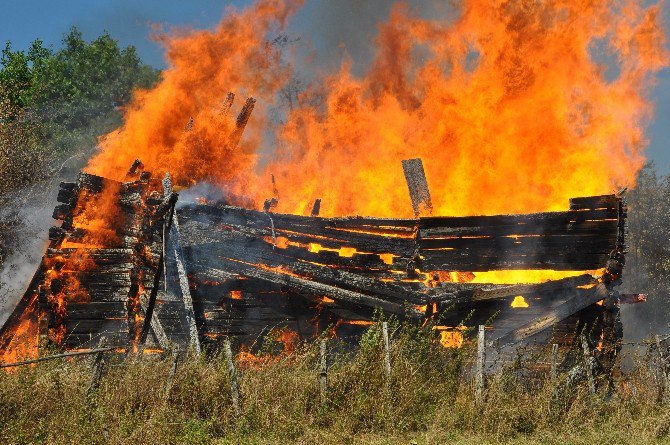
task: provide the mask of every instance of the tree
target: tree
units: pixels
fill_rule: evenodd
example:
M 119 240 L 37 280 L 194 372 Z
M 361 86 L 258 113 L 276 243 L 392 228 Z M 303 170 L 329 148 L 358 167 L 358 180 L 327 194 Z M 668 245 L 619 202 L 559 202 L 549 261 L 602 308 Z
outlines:
M 627 194 L 626 198 L 629 209 L 627 222 L 628 226 L 626 265 L 623 278 L 625 289 L 629 291 L 647 293 L 649 298 L 647 303 L 628 308 L 629 313 L 635 315 L 635 325 L 631 325 L 629 329 L 638 331 L 641 336 L 658 329 L 666 332 L 670 313 L 670 175 L 658 176 L 653 165 L 649 163 L 640 171 L 636 187 Z

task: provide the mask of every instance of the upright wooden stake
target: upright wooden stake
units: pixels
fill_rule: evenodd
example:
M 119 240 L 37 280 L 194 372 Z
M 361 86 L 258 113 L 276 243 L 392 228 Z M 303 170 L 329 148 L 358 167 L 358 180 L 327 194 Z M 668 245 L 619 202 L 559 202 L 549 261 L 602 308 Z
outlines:
M 320 374 L 319 372 L 320 385 L 321 399 L 322 403 L 326 403 L 327 399 L 327 358 L 326 339 L 322 339 L 320 345 Z
M 432 202 L 425 173 L 422 161 L 419 157 L 415 159 L 402 160 L 402 165 L 408 188 L 415 216 L 429 216 L 432 212 Z
M 483 401 L 484 381 L 484 372 L 486 355 L 485 352 L 485 325 L 479 325 L 478 330 L 476 371 L 475 398 L 476 403 L 480 405 Z
M 551 368 L 550 375 L 552 387 L 556 387 L 557 383 L 557 362 L 558 344 L 553 344 L 552 346 L 551 363 Z
M 317 198 L 314 202 L 311 212 L 310 216 L 314 217 L 319 216 L 321 203 L 321 199 L 319 198 Z
M 241 409 L 239 397 L 239 390 L 238 386 L 236 370 L 234 366 L 233 357 L 230 341 L 227 337 L 224 341 L 224 353 L 227 361 L 227 365 L 231 382 L 231 395 L 233 406 L 236 416 L 240 416 L 241 412 Z
M 666 403 L 670 400 L 670 380 L 668 375 L 666 363 L 663 353 L 659 334 L 655 336 L 655 341 L 658 353 L 658 364 L 659 372 L 661 380 L 661 394 L 663 402 Z
M 176 373 L 178 362 L 179 351 L 175 348 L 172 352 L 172 362 L 166 383 L 164 395 L 164 399 L 167 403 L 170 399 L 171 390 L 174 382 L 174 378 Z
M 586 335 L 583 334 L 581 337 L 582 346 L 583 350 L 584 358 L 583 364 L 588 382 L 589 390 L 591 394 L 595 394 L 596 390 L 595 383 L 591 367 L 591 354 Z
M 385 372 L 387 380 L 387 385 L 390 380 L 391 374 L 391 369 L 390 350 L 388 330 L 388 326 L 387 322 L 382 322 L 382 330 L 384 345 L 385 354 L 384 358 Z
M 104 350 L 102 350 L 95 355 L 92 367 L 92 371 L 90 380 L 89 385 L 87 389 L 87 396 L 90 396 L 93 391 L 97 388 L 104 369 L 105 364 L 104 355 Z M 107 342 L 106 337 L 102 337 L 99 342 L 97 349 L 101 349 L 105 347 Z

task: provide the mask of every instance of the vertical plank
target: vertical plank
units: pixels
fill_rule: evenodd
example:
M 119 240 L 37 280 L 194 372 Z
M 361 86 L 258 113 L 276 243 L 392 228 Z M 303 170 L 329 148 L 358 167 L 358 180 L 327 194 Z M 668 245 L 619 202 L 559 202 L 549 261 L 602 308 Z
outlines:
M 174 383 L 174 379 L 176 372 L 178 364 L 179 351 L 175 348 L 172 352 L 172 361 L 165 387 L 164 395 L 164 399 L 167 403 L 170 399 L 172 387 Z
M 387 382 L 390 381 L 391 373 L 390 347 L 389 341 L 388 328 L 388 322 L 382 322 L 382 330 L 384 346 L 384 361 L 385 371 Z
M 591 394 L 595 394 L 596 390 L 594 378 L 591 365 L 591 353 L 586 336 L 584 333 L 581 337 L 581 340 L 584 358 L 583 363 L 587 379 L 589 390 Z
M 551 366 L 550 375 L 552 387 L 556 387 L 557 383 L 557 362 L 558 344 L 553 344 L 552 346 L 551 361 Z
M 430 194 L 422 160 L 419 157 L 414 159 L 402 160 L 402 165 L 410 196 L 415 216 L 427 216 L 431 214 L 433 209 Z
M 182 296 L 189 333 L 190 345 L 193 349 L 196 355 L 199 356 L 201 352 L 201 348 L 196 323 L 192 297 L 190 291 L 187 275 L 184 265 L 184 258 L 180 243 L 179 227 L 177 211 L 173 208 L 170 217 L 171 225 L 167 234 L 172 244 L 174 253 Z M 168 172 L 162 182 L 164 196 L 169 196 L 173 191 L 173 186 Z M 166 276 L 165 282 L 167 282 L 167 273 Z
M 171 229 L 172 233 L 172 237 L 179 281 L 189 331 L 190 345 L 193 349 L 196 355 L 199 356 L 201 352 L 201 348 L 196 323 L 192 297 L 190 291 L 187 275 L 184 265 L 183 254 L 180 243 L 179 229 L 177 213 L 175 208 L 175 215 Z
M 483 402 L 484 380 L 484 372 L 486 356 L 485 349 L 485 326 L 480 324 L 478 328 L 477 351 L 476 373 L 475 392 L 475 400 L 477 404 L 481 404 Z
M 105 366 L 104 351 L 101 351 L 96 354 L 93 362 L 91 376 L 87 390 L 87 396 L 90 396 L 91 394 L 98 386 Z M 99 341 L 97 349 L 100 349 L 105 347 L 107 343 L 107 339 L 103 336 Z
M 321 200 L 320 198 L 316 198 L 314 202 L 310 215 L 310 216 L 314 217 L 319 216 L 321 204 Z
M 322 339 L 320 345 L 320 374 L 319 372 L 320 385 L 321 399 L 322 403 L 326 403 L 327 399 L 327 348 L 326 339 Z
M 239 389 L 237 379 L 237 375 L 236 370 L 234 364 L 230 341 L 227 337 L 224 341 L 224 352 L 231 382 L 231 395 L 233 407 L 236 416 L 240 416 L 241 410 L 239 395 Z
M 668 375 L 666 363 L 666 359 L 663 353 L 661 340 L 659 335 L 655 335 L 655 341 L 657 349 L 658 355 L 658 364 L 659 376 L 661 380 L 660 385 L 661 383 L 660 390 L 663 402 L 666 403 L 670 400 L 670 380 Z

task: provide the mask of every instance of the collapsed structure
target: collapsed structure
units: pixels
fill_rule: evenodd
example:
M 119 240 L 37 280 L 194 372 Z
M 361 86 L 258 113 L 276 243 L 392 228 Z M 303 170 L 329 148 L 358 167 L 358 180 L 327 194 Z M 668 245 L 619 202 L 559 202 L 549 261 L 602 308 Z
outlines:
M 468 327 L 484 324 L 490 327 L 489 344 L 498 346 L 558 343 L 566 367 L 582 333 L 599 351 L 601 361 L 610 368 L 620 346 L 622 332 L 617 311 L 621 298 L 617 290 L 624 264 L 626 207 L 621 197 L 610 195 L 570 199 L 569 210 L 521 215 L 447 217 L 431 216 L 432 204 L 421 159 L 402 161 L 415 219 L 359 217 L 320 218 L 320 199 L 315 200 L 310 217 L 276 213 L 277 196 L 267 200 L 262 211 L 237 207 L 218 202 L 179 203 L 169 174 L 162 180 L 145 171 L 138 160 L 131 166 L 124 183 L 81 172 L 76 183 L 61 183 L 54 218 L 63 222 L 50 230 L 47 251 L 24 296 L 0 331 L 0 353 L 15 350 L 32 339 L 37 352 L 53 346 L 63 349 L 93 348 L 103 340 L 122 351 L 163 350 L 170 348 L 215 349 L 228 337 L 249 348 L 268 332 L 278 332 L 306 340 L 325 331 L 343 337 L 357 334 L 375 318 L 375 311 L 418 320 L 432 320 L 445 346 L 460 346 Z M 247 100 L 231 137 L 237 142 L 253 108 L 253 100 Z M 497 284 L 506 271 L 522 271 L 514 284 Z

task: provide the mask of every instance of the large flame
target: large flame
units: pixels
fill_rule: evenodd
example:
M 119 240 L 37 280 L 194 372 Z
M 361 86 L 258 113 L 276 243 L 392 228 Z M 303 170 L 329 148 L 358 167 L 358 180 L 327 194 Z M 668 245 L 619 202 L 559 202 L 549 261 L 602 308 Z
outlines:
M 291 76 L 290 66 L 282 61 L 281 46 L 268 37 L 281 31 L 290 15 L 301 6 L 299 0 L 262 0 L 241 12 L 230 10 L 215 30 L 176 33 L 161 38 L 167 50 L 168 68 L 154 90 L 138 92 L 126 112 L 124 126 L 101 140 L 101 152 L 90 162 L 89 171 L 109 177 L 120 176 L 135 158 L 141 158 L 150 170 L 161 174 L 169 170 L 181 185 L 209 179 L 230 193 L 249 198 L 258 206 L 273 193 L 270 175 L 274 173 L 280 194 L 279 211 L 307 214 L 315 197 L 322 198 L 321 215 L 363 214 L 385 216 L 412 216 L 400 160 L 417 157 L 424 159 L 436 214 L 453 215 L 508 213 L 564 209 L 570 197 L 609 193 L 619 186 L 632 185 L 644 159 L 644 128 L 653 111 L 648 95 L 654 74 L 668 62 L 659 6 L 642 7 L 637 1 L 550 0 L 544 2 L 464 0 L 456 19 L 419 19 L 401 3 L 395 6 L 388 21 L 379 24 L 375 58 L 364 76 L 352 75 L 350 61 L 344 61 L 338 71 L 319 78 L 295 102 L 272 139 L 277 149 L 267 149 L 268 109 Z M 221 107 L 228 91 L 257 98 L 258 105 L 241 147 L 230 141 L 233 119 Z M 194 133 L 182 131 L 190 116 L 194 118 Z

